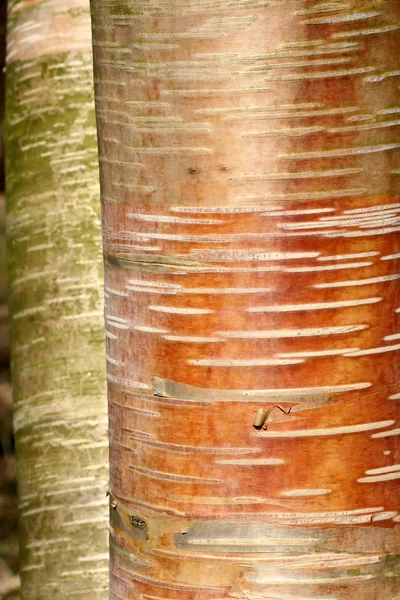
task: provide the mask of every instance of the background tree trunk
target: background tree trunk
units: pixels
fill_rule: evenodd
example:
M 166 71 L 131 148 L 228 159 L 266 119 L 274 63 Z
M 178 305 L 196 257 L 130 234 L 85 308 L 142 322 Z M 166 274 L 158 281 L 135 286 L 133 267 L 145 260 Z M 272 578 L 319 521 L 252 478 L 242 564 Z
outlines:
M 98 172 L 93 91 L 89 7 L 84 0 L 9 1 L 7 69 L 7 129 L 6 134 L 9 274 L 12 327 L 12 359 L 21 536 L 21 557 L 22 595 L 23 599 L 105 599 L 107 595 L 107 512 L 104 494 L 107 484 L 106 402 L 102 305 L 102 264 Z
M 147 1 L 92 0 L 92 7 L 106 263 L 106 317 L 111 439 L 112 559 L 111 596 L 112 600 L 326 600 L 392 600 L 398 595 L 399 495 L 398 352 L 399 348 L 399 139 L 398 70 L 400 7 L 398 0 L 320 3 L 307 0 L 227 0 Z M 257 410 L 264 409 L 267 429 L 252 427 Z
M 5 94 L 5 77 L 6 23 L 7 7 L 3 2 L 0 6 L 0 600 L 20 600 L 18 571 L 19 567 L 18 520 L 16 490 L 16 470 L 15 451 L 13 441 L 12 410 L 12 399 L 10 377 L 10 354 L 8 318 L 7 276 L 6 250 L 4 176 L 4 153 L 3 130 Z

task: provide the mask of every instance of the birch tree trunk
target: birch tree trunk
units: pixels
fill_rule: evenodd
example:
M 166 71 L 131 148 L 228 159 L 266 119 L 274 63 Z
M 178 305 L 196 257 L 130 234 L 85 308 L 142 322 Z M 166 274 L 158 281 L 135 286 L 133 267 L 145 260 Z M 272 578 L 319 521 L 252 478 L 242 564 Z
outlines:
M 398 56 L 400 49 L 400 4 L 396 0 L 322 3 L 308 0 L 185 0 L 92 0 L 97 105 L 106 263 L 106 321 L 110 414 L 111 470 L 111 598 L 115 600 L 391 600 L 400 594 L 399 578 L 399 371 L 400 249 Z
M 26 600 L 65 599 L 105 599 L 107 595 L 107 504 L 103 495 L 107 485 L 107 429 L 102 306 L 103 302 L 101 237 L 96 134 L 95 128 L 89 7 L 85 0 L 9 1 L 7 69 L 7 133 L 6 137 L 9 271 L 12 326 L 12 365 L 15 409 L 14 416 L 17 455 L 22 565 L 22 598 Z

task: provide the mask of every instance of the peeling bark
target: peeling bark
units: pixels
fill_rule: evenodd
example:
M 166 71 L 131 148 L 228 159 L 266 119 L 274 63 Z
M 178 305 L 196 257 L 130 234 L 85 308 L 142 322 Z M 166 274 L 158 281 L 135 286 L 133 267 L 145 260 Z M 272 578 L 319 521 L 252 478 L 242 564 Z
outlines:
M 104 495 L 107 484 L 107 425 L 103 319 L 103 278 L 97 152 L 94 108 L 89 5 L 83 0 L 14 1 L 8 5 L 6 144 L 7 156 L 7 223 L 12 344 L 12 363 L 20 522 L 22 596 L 23 600 L 83 599 L 98 600 L 107 598 L 108 578 L 107 508 Z
M 322 3 L 309 0 L 162 1 L 92 0 L 95 70 L 106 264 L 106 323 L 111 445 L 111 599 L 116 600 L 377 600 L 391 600 L 399 595 L 399 384 L 398 380 L 400 247 L 398 54 L 400 49 L 400 5 L 396 0 Z

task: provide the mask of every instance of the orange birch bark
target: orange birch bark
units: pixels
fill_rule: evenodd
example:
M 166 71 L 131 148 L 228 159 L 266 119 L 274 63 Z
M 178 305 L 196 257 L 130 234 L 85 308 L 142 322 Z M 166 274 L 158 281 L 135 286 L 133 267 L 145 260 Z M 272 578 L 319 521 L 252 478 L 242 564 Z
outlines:
M 399 398 L 398 366 L 400 293 L 399 102 L 400 3 L 396 0 L 347 2 L 232 0 L 92 0 L 106 267 L 108 362 L 111 451 L 111 599 L 116 600 L 388 600 L 399 597 Z M 265 428 L 255 429 L 252 422 L 259 408 L 268 413 Z

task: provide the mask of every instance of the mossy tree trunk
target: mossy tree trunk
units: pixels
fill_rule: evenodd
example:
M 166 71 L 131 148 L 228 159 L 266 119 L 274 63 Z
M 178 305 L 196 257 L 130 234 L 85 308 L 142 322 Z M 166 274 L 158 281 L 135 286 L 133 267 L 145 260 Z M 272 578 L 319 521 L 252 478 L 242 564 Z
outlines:
M 392 600 L 400 594 L 398 550 L 399 534 L 399 321 L 400 299 L 399 102 L 400 2 L 396 1 L 321 2 L 307 0 L 92 0 L 96 89 L 106 261 L 106 322 L 110 411 L 111 473 L 111 599 L 118 600 Z M 252 419 L 263 410 L 257 430 Z
M 107 599 L 108 543 L 107 511 L 105 497 L 108 457 L 103 312 L 103 284 L 97 150 L 94 110 L 89 6 L 84 0 L 11 0 L 8 7 L 6 135 L 6 154 L 7 220 L 14 404 L 20 519 L 22 596 L 23 600 L 68 599 Z

